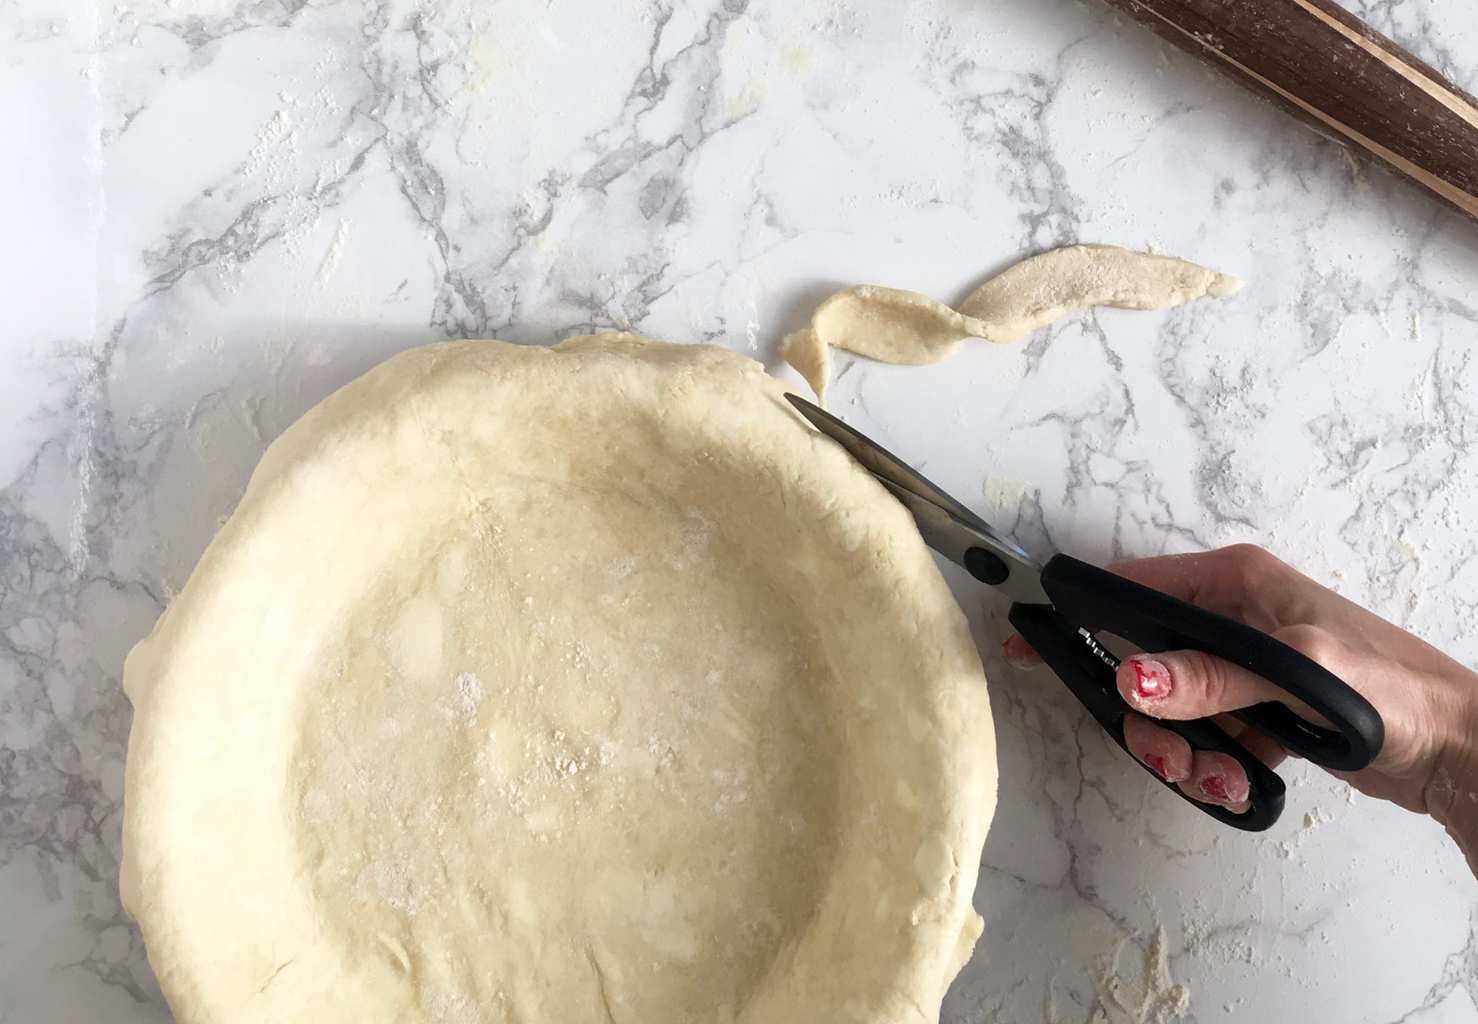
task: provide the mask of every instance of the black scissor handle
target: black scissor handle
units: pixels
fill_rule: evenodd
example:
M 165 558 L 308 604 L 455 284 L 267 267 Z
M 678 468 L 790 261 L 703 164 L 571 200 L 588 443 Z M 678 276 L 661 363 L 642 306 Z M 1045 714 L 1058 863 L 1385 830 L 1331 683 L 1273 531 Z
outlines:
M 1124 737 L 1124 719 L 1131 709 L 1118 692 L 1114 681 L 1117 659 L 1050 606 L 1015 604 L 1011 607 L 1008 619 L 1121 748 L 1128 750 Z M 1279 819 L 1286 800 L 1283 780 L 1210 720 L 1182 721 L 1161 720 L 1156 723 L 1182 736 L 1194 749 L 1219 751 L 1232 756 L 1243 768 L 1249 780 L 1249 809 L 1240 814 L 1221 806 L 1197 801 L 1141 763 L 1141 767 L 1165 787 L 1201 811 L 1226 824 L 1250 832 L 1264 831 Z
M 1066 620 L 1091 630 L 1112 633 L 1150 653 L 1189 648 L 1225 659 L 1266 679 L 1328 720 L 1332 729 L 1306 721 L 1282 703 L 1268 702 L 1235 713 L 1239 718 L 1282 743 L 1287 749 L 1323 767 L 1352 772 L 1367 767 L 1380 751 L 1384 737 L 1383 720 L 1366 699 L 1318 663 L 1276 639 L 1245 624 L 1198 607 L 1066 555 L 1056 555 L 1044 567 L 1041 578 L 1043 588 Z

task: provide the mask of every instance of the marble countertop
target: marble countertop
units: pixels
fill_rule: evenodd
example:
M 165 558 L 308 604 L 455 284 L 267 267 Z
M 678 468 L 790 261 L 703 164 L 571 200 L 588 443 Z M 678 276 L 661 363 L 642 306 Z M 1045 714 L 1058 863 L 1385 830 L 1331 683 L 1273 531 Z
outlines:
M 844 359 L 832 405 L 1029 543 L 1096 559 L 1257 541 L 1467 661 L 1477 660 L 1478 227 L 1363 165 L 1098 5 L 1071 0 L 929 0 L 906 4 L 507 0 L 131 0 L 93 4 L 0 0 L 0 217 L 6 298 L 0 320 L 0 1023 L 169 1021 L 116 885 L 128 705 L 118 688 L 122 659 L 185 578 L 267 442 L 323 395 L 392 352 L 427 340 L 494 336 L 531 343 L 608 327 L 725 344 L 773 363 L 776 344 L 836 284 L 863 281 L 921 290 L 948 301 L 1019 256 L 1075 240 L 1155 248 L 1246 277 L 1243 294 L 1162 314 L 1083 314 L 1016 346 L 971 345 L 951 363 L 913 370 Z M 1170 975 L 1190 991 L 1184 1021 L 1478 1022 L 1478 886 L 1436 826 L 1295 768 L 1286 819 L 1264 839 L 1226 832 L 1146 784 L 1051 677 L 1015 674 L 994 655 L 1005 611 L 994 595 L 959 585 L 985 650 L 1001 741 L 1001 797 L 976 898 L 987 932 L 945 1005 L 944 1022 L 1142 1020 L 1114 1006 L 1113 978 L 1128 991 L 1161 931 Z M 1351 6 L 1471 89 L 1478 87 L 1478 26 L 1468 0 L 1357 0 Z

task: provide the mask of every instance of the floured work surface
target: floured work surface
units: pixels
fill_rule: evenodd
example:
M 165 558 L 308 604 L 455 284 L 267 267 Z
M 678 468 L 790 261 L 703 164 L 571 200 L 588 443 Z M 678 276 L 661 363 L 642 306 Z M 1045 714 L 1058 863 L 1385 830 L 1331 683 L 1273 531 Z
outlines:
M 271 446 L 241 503 L 153 633 L 129 656 L 125 683 L 137 709 L 128 762 L 123 891 L 181 1024 L 239 1022 L 919 1021 L 933 1013 L 980 931 L 970 900 L 995 793 L 994 745 L 980 664 L 965 622 L 905 511 L 837 447 L 805 427 L 758 365 L 727 352 L 604 335 L 543 350 L 483 341 L 432 346 L 398 356 L 323 402 Z

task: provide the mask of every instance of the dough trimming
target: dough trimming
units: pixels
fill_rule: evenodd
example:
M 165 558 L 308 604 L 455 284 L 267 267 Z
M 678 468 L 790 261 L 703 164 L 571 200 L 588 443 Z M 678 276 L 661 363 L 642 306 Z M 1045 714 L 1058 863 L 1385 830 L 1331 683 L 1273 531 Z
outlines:
M 1053 250 L 1021 261 L 977 288 L 956 309 L 916 292 L 869 285 L 852 286 L 833 294 L 816 309 L 809 327 L 785 337 L 779 354 L 808 382 L 823 404 L 830 378 L 831 348 L 841 348 L 882 362 L 907 365 L 932 364 L 953 356 L 967 337 L 996 342 L 1014 342 L 1076 310 L 1099 306 L 1137 310 L 1161 310 L 1208 296 L 1231 296 L 1243 286 L 1240 280 L 1184 260 L 1104 245 L 1076 245 Z

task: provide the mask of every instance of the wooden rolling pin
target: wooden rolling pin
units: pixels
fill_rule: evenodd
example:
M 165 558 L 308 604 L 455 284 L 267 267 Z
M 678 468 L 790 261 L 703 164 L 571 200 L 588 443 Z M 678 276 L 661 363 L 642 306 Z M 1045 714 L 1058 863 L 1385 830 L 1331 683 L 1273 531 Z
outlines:
M 1478 218 L 1478 101 L 1446 80 L 1439 72 L 1329 0 L 1107 0 L 1115 7 L 1143 22 L 1167 40 L 1209 62 L 1253 90 L 1276 101 L 1327 135 L 1379 160 L 1474 218 Z

